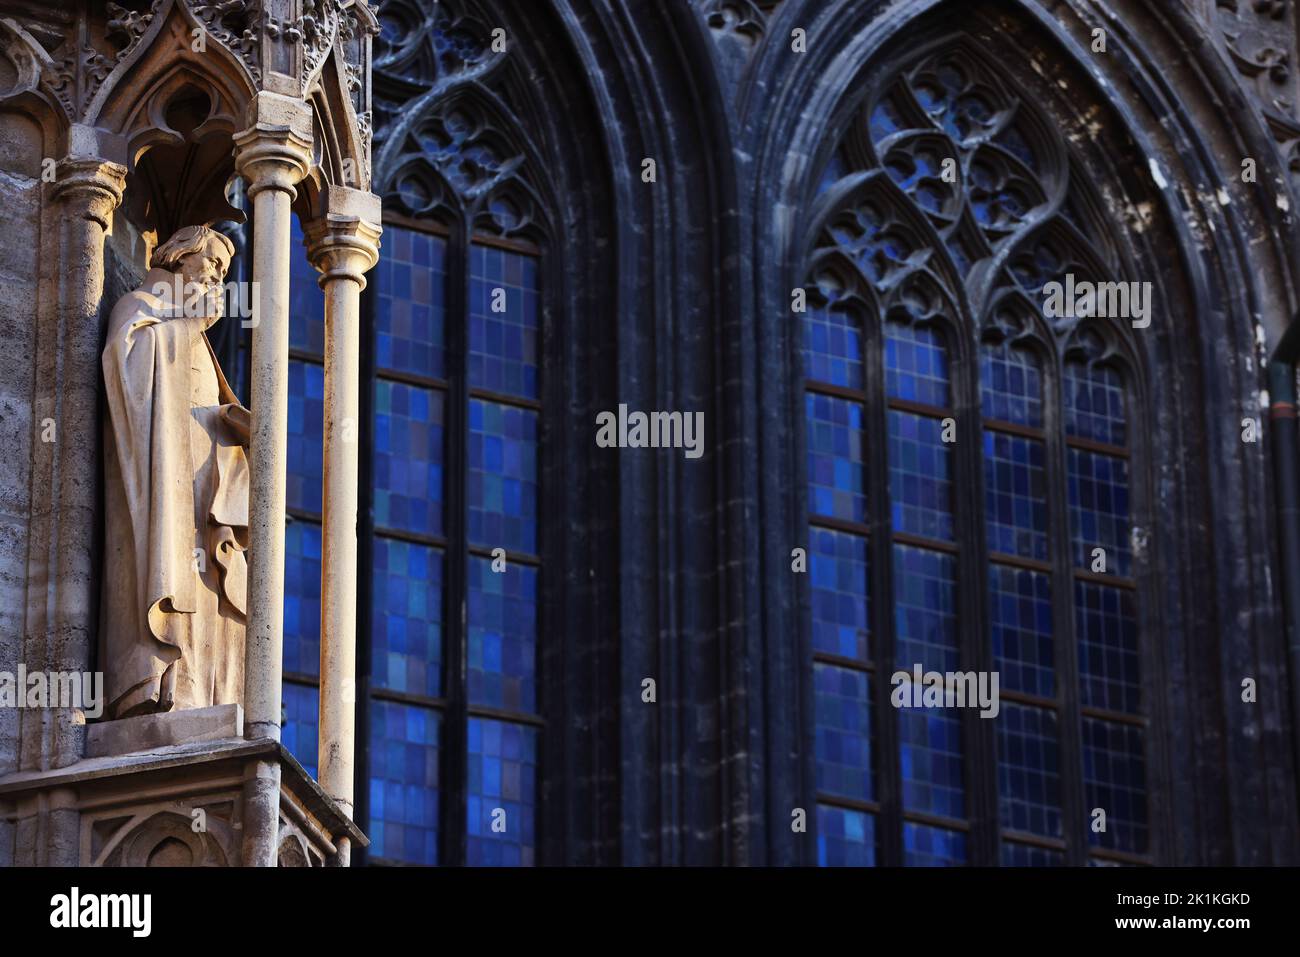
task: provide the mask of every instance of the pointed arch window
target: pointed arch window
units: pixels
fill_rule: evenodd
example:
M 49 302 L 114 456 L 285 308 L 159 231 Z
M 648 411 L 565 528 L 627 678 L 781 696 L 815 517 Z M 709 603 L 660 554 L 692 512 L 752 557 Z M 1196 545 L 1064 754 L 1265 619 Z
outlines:
M 1050 125 L 973 41 L 953 36 L 890 73 L 869 92 L 819 180 L 808 247 L 809 310 L 800 318 L 808 501 L 819 864 L 1140 864 L 1149 854 L 1146 772 L 1147 723 L 1139 642 L 1142 457 L 1135 439 L 1141 366 L 1123 320 L 1048 315 L 1046 289 L 1051 282 L 1119 280 L 1126 270 L 1106 242 L 1094 188 Z M 998 673 L 999 713 L 984 720 L 978 708 L 928 707 L 915 674 Z M 996 833 L 980 833 L 980 819 L 997 819 Z
M 486 83 L 506 58 L 489 50 L 489 28 L 439 3 L 434 9 L 398 0 L 384 7 L 374 58 L 376 191 L 384 198 L 385 222 L 379 261 L 363 296 L 363 382 L 361 561 L 358 664 L 365 695 L 358 695 L 358 818 L 371 840 L 369 863 L 528 865 L 536 860 L 539 753 L 544 726 L 538 669 L 542 552 L 539 515 L 543 301 L 547 237 L 524 141 L 504 100 Z M 306 503 L 296 523 L 302 574 L 286 576 L 286 740 L 305 764 L 316 762 L 314 728 L 294 715 L 314 716 L 319 590 L 319 515 Z M 314 402 L 320 349 L 309 323 L 303 325 L 302 371 L 291 371 L 291 430 L 296 404 Z M 312 449 L 290 460 L 305 475 L 320 468 L 319 435 Z M 289 618 L 302 623 L 303 640 L 288 640 Z M 303 273 L 304 306 L 314 277 Z M 302 651 L 297 669 L 287 658 Z

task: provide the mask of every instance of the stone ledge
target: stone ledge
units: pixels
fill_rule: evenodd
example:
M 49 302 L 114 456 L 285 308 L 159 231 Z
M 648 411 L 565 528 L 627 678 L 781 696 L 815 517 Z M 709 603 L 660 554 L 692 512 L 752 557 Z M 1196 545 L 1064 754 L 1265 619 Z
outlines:
M 0 795 L 16 794 L 124 775 L 227 760 L 263 756 L 277 756 L 281 749 L 279 743 L 266 738 L 252 740 L 236 739 L 215 742 L 207 741 L 161 747 L 132 754 L 85 759 L 62 768 L 39 771 L 22 771 L 0 777 Z
M 86 755 L 88 759 L 123 755 L 177 745 L 243 738 L 243 713 L 239 704 L 229 704 L 203 708 L 153 714 L 91 724 L 87 728 Z

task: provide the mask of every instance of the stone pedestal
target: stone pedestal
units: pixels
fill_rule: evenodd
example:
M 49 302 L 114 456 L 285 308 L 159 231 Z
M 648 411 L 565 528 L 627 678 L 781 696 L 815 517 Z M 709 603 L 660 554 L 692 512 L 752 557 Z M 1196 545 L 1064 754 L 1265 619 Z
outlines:
M 77 815 L 76 862 L 83 866 L 240 866 L 242 861 L 246 782 L 268 764 L 279 770 L 277 862 L 280 866 L 331 866 L 338 863 L 339 847 L 369 843 L 363 834 L 279 742 L 269 739 L 245 740 L 241 708 L 231 705 L 93 724 L 87 732 L 87 758 L 65 767 L 46 771 L 23 771 L 0 777 L 0 841 L 11 842 L 0 854 L 19 865 L 37 863 L 35 856 L 53 812 Z

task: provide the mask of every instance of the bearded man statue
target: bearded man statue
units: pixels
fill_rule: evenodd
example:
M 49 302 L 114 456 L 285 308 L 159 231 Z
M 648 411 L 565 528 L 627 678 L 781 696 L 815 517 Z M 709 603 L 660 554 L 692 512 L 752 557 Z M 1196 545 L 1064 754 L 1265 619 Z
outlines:
M 100 650 L 110 718 L 242 702 L 245 639 L 249 484 L 247 455 L 250 417 L 227 383 L 205 333 L 222 315 L 224 278 L 234 250 L 230 240 L 205 225 L 183 228 L 155 250 L 143 286 L 121 298 L 110 315 L 102 363 L 107 396 L 105 429 L 106 531 Z

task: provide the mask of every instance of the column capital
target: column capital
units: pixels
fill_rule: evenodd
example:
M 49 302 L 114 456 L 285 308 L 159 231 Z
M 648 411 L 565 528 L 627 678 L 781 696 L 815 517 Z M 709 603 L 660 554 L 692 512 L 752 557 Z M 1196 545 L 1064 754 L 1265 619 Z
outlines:
M 53 201 L 70 203 L 77 207 L 74 212 L 78 217 L 94 221 L 104 230 L 108 231 L 113 211 L 122 201 L 127 171 L 122 165 L 95 157 L 67 156 L 55 165 L 55 175 L 50 194 Z
M 335 279 L 344 278 L 353 280 L 364 290 L 366 283 L 364 274 L 376 264 L 380 247 L 379 238 L 382 232 L 380 198 L 372 193 L 352 188 L 330 185 L 322 194 L 319 216 L 304 225 L 309 259 L 322 274 L 319 281 L 322 288 Z
M 236 170 L 249 184 L 247 192 L 250 200 L 266 188 L 282 191 L 295 198 L 296 186 L 311 169 L 313 140 L 311 107 L 304 100 L 262 90 L 248 104 L 245 117 L 247 128 L 233 136 Z

